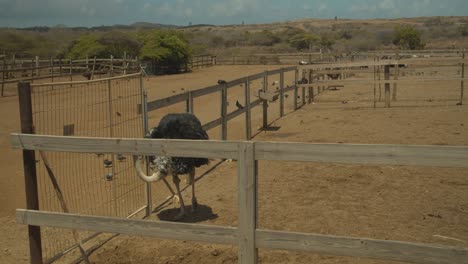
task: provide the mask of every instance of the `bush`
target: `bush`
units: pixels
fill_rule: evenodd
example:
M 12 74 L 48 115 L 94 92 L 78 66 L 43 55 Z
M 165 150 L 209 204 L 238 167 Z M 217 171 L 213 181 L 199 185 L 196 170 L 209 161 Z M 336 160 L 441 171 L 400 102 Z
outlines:
M 101 57 L 107 56 L 106 49 L 105 45 L 99 43 L 97 36 L 88 34 L 81 37 L 77 40 L 72 42 L 65 53 L 65 57 L 75 59 L 85 58 L 87 56 L 94 57 L 92 56 Z
M 290 45 L 298 50 L 311 50 L 311 49 L 313 45 L 319 42 L 320 38 L 315 35 L 306 33 L 302 33 L 295 35 L 290 38 Z
M 422 41 L 421 38 L 421 34 L 415 27 L 411 26 L 397 26 L 394 30 L 394 36 L 393 43 L 396 45 L 400 46 L 401 49 L 412 49 L 410 50 L 419 49 L 423 49 L 425 45 Z
M 468 25 L 466 24 L 462 25 L 460 25 L 457 29 L 459 33 L 460 34 L 464 37 L 468 36 Z
M 255 33 L 248 34 L 249 42 L 251 45 L 262 46 L 272 46 L 277 43 L 281 42 L 281 38 L 276 35 L 270 31 L 267 30 L 263 30 L 263 31 Z
M 143 60 L 150 60 L 153 64 L 159 68 L 158 73 L 168 74 L 178 73 L 182 68 L 186 68 L 191 59 L 192 53 L 187 41 L 180 32 L 156 30 L 145 32 L 141 32 L 139 35 L 139 40 L 143 45 L 140 51 L 140 55 Z
M 74 59 L 78 59 L 87 57 L 100 57 L 100 58 L 113 56 L 122 58 L 125 53 L 129 56 L 137 56 L 141 45 L 133 36 L 120 32 L 109 32 L 102 35 L 95 35 L 89 34 L 82 36 L 77 40 L 71 42 L 69 46 L 65 50 L 59 57 L 70 57 Z

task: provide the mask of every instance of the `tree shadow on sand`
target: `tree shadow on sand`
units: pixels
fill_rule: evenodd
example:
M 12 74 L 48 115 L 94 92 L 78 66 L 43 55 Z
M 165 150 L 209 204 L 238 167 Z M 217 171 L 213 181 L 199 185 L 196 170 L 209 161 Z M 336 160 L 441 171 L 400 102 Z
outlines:
M 196 223 L 214 219 L 218 218 L 218 215 L 213 213 L 212 208 L 205 205 L 201 205 L 199 204 L 195 212 L 191 212 L 191 206 L 185 206 L 185 210 L 186 214 L 182 219 L 176 222 L 192 223 Z M 171 208 L 160 211 L 157 215 L 161 221 L 175 221 L 176 216 L 180 213 L 180 208 Z

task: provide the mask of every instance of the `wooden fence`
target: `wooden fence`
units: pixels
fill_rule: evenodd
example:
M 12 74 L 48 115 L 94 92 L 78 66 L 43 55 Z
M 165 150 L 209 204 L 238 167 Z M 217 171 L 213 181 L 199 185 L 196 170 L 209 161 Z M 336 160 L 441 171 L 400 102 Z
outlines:
M 210 55 L 200 55 L 196 56 L 193 56 L 191 61 L 190 64 L 191 68 L 195 68 L 208 67 L 216 65 L 216 56 Z
M 137 58 L 133 59 L 126 58 L 118 59 L 111 57 L 106 59 L 97 57 L 76 60 L 68 59 L 41 59 L 37 56 L 31 59 L 17 59 L 14 57 L 8 60 L 5 55 L 0 63 L 0 74 L 1 96 L 4 96 L 5 85 L 10 84 L 15 84 L 21 81 L 28 81 L 32 82 L 38 80 L 48 79 L 54 82 L 54 78 L 59 78 L 68 77 L 71 83 L 74 76 L 81 76 L 84 72 L 89 72 L 91 78 L 100 75 L 106 75 L 106 77 L 111 77 L 118 74 L 124 74 L 138 72 L 140 69 Z
M 200 157 L 237 160 L 238 188 L 238 227 L 231 227 L 181 223 L 172 223 L 144 220 L 138 220 L 31 210 L 30 208 L 17 210 L 17 222 L 38 229 L 42 226 L 155 237 L 166 239 L 171 239 L 234 245 L 238 245 L 239 263 L 257 263 L 258 248 L 279 249 L 342 256 L 347 256 L 416 263 L 468 263 L 468 248 L 398 241 L 304 233 L 267 230 L 257 228 L 258 215 L 257 200 L 257 168 L 259 160 L 304 161 L 309 162 L 327 162 L 353 164 L 378 164 L 455 167 L 468 168 L 468 146 L 433 146 L 325 144 L 268 142 L 165 140 L 143 139 L 126 139 L 71 137 L 21 134 L 11 134 L 11 142 L 13 147 L 29 153 L 36 151 L 51 151 L 85 153 L 102 153 L 136 155 L 162 155 L 186 157 Z M 40 232 L 38 240 L 31 238 L 31 250 L 40 246 Z M 34 179 L 34 172 L 26 169 L 24 174 L 29 174 L 26 179 Z M 24 160 L 34 162 L 34 156 L 25 155 Z M 41 259 L 35 259 L 33 254 L 32 263 L 41 263 Z
M 149 112 L 182 102 L 186 101 L 186 112 L 193 113 L 195 107 L 193 101 L 195 98 L 215 93 L 220 93 L 221 101 L 220 107 L 221 111 L 220 117 L 203 125 L 204 129 L 208 130 L 221 125 L 222 133 L 221 139 L 227 139 L 227 122 L 242 114 L 246 114 L 246 139 L 251 139 L 252 135 L 251 120 L 251 110 L 259 105 L 263 105 L 263 127 L 266 128 L 268 126 L 267 101 L 260 98 L 252 102 L 250 99 L 250 82 L 259 79 L 263 79 L 263 87 L 261 88 L 263 92 L 268 92 L 268 76 L 280 74 L 279 90 L 274 92 L 279 94 L 280 106 L 280 117 L 284 116 L 284 93 L 294 89 L 296 96 L 299 89 L 297 85 L 285 86 L 284 79 L 284 74 L 291 71 L 296 71 L 296 67 L 289 67 L 264 72 L 244 77 L 221 84 L 216 85 L 175 95 L 169 97 L 147 102 L 147 111 Z M 229 113 L 227 111 L 227 90 L 242 84 L 245 89 L 245 102 L 244 107 Z M 294 109 L 298 109 L 300 105 L 295 95 L 294 105 Z M 297 74 L 295 82 L 297 84 Z
M 301 61 L 311 62 L 314 61 L 330 61 L 331 54 L 319 52 L 311 52 L 307 53 L 287 53 L 265 54 L 240 55 L 226 56 L 218 56 L 215 64 L 222 65 L 282 65 L 297 65 Z

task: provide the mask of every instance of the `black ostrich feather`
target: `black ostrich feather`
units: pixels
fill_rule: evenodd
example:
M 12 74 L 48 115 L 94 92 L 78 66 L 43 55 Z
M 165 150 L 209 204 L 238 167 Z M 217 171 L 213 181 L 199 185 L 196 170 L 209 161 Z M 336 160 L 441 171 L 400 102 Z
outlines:
M 150 130 L 146 137 L 148 138 L 163 139 L 180 139 L 203 140 L 208 140 L 208 136 L 206 132 L 202 127 L 201 122 L 192 114 L 184 113 L 168 114 L 162 118 L 158 126 L 151 129 Z M 208 158 L 197 158 L 175 157 L 171 157 L 170 159 L 163 157 L 152 157 L 150 160 L 155 168 L 162 171 L 168 171 L 169 165 L 176 174 L 186 174 L 193 170 L 193 169 L 209 163 Z

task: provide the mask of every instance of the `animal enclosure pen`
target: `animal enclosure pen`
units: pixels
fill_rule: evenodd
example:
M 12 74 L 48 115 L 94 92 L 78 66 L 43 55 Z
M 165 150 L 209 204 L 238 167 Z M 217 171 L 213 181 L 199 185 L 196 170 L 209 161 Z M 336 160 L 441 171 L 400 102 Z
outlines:
M 90 81 L 40 84 L 21 83 L 18 89 L 30 90 L 32 117 L 32 124 L 35 134 L 41 134 L 71 136 L 108 137 L 142 137 L 144 133 L 144 116 L 141 108 L 143 95 L 142 79 L 141 73 Z M 39 206 L 40 210 L 62 212 L 61 205 L 50 180 L 44 162 L 48 163 L 59 184 L 70 212 L 107 216 L 127 217 L 146 206 L 145 185 L 135 177 L 131 158 L 119 154 L 113 155 L 99 153 L 87 155 L 72 153 L 42 152 L 46 160 L 36 154 L 36 164 Z M 71 250 L 75 244 L 70 233 L 51 228 L 41 228 L 43 261 L 47 263 L 62 257 L 64 252 Z M 94 236 L 93 232 L 83 232 L 79 238 L 85 241 Z M 20 93 L 20 102 L 25 102 L 24 93 Z

